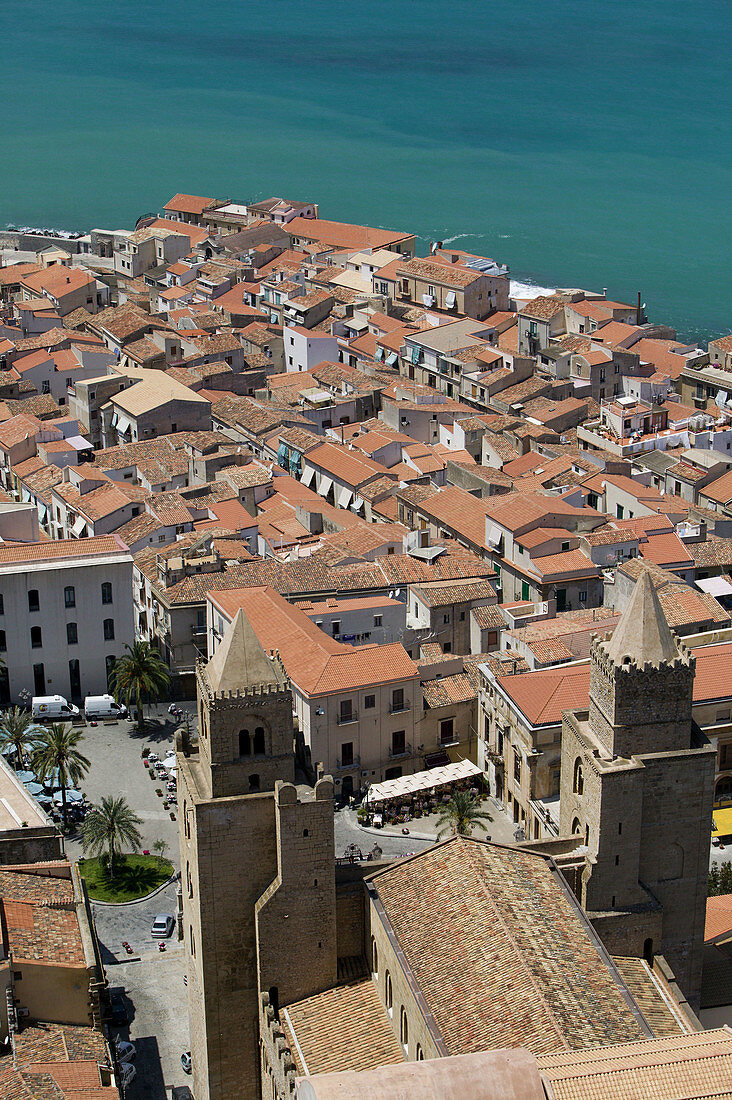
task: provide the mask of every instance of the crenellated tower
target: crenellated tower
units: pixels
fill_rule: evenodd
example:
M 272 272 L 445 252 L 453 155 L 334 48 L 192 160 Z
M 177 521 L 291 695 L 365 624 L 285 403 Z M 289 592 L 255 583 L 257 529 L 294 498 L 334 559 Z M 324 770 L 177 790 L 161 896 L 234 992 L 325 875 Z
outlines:
M 643 573 L 613 635 L 592 641 L 589 710 L 566 712 L 563 718 L 560 805 L 561 835 L 575 834 L 587 850 L 581 901 L 611 953 L 640 956 L 661 953 L 666 957 L 691 1003 L 699 1001 L 714 773 L 714 749 L 691 718 L 695 658 L 670 631 L 648 571 Z
M 198 1100 L 254 1100 L 260 1096 L 259 1013 L 261 991 L 279 989 L 283 998 L 315 994 L 334 982 L 337 969 L 335 919 L 333 803 L 333 779 L 323 777 L 310 797 L 301 801 L 294 783 L 294 733 L 291 690 L 279 655 L 264 651 L 243 612 L 239 611 L 210 662 L 199 662 L 196 671 L 199 736 L 197 744 L 178 744 L 178 765 L 183 939 L 186 952 L 194 1093 Z

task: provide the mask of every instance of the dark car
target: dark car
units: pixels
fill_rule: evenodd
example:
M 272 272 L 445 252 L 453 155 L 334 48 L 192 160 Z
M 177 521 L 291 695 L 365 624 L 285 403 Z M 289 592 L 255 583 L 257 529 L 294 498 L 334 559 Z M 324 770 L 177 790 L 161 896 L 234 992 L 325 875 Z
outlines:
M 171 1100 L 193 1100 L 193 1095 L 189 1087 L 184 1085 L 185 1086 L 177 1086 L 173 1087 L 171 1095 Z
M 111 1024 L 116 1027 L 126 1027 L 129 1021 L 127 1008 L 121 1000 L 115 998 L 111 1000 L 110 1009 L 110 1016 Z

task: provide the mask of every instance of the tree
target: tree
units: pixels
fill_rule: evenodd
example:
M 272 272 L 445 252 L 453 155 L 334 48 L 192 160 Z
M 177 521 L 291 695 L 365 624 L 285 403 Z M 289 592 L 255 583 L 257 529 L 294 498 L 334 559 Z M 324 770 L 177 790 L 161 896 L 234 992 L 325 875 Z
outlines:
M 138 828 L 142 823 L 142 819 L 134 813 L 124 796 L 103 797 L 99 806 L 95 806 L 88 815 L 82 826 L 82 842 L 85 853 L 90 850 L 94 856 L 100 857 L 103 853 L 107 853 L 109 858 L 109 877 L 113 880 L 115 872 L 115 860 L 121 853 L 124 844 L 133 851 L 138 851 L 142 843 L 142 838 Z
M 161 862 L 165 859 L 169 846 L 168 842 L 163 838 L 157 838 L 152 845 L 153 850 L 156 852 L 157 856 Z
M 147 641 L 137 641 L 131 646 L 125 645 L 126 652 L 115 664 L 111 678 L 112 689 L 118 701 L 122 701 L 129 707 L 134 703 L 136 709 L 138 730 L 142 730 L 144 725 L 143 706 L 144 702 L 159 698 L 168 689 L 170 682 L 170 672 L 159 653 Z
M 14 749 L 16 757 L 16 768 L 21 764 L 27 752 L 32 752 L 38 735 L 35 731 L 31 732 L 32 718 L 28 711 L 15 706 L 3 714 L 0 723 L 0 748 L 4 749 L 10 746 Z
M 445 805 L 437 823 L 438 827 L 438 840 L 449 834 L 453 835 L 470 836 L 475 828 L 487 829 L 485 822 L 493 821 L 491 815 L 481 809 L 479 800 L 469 791 L 455 791 Z
M 58 781 L 62 794 L 62 816 L 65 827 L 67 823 L 67 813 L 66 790 L 70 783 L 78 785 L 87 773 L 91 763 L 77 748 L 83 737 L 82 732 L 62 723 L 54 723 L 41 733 L 35 743 L 33 757 L 34 766 L 41 782 L 45 781 L 58 769 Z

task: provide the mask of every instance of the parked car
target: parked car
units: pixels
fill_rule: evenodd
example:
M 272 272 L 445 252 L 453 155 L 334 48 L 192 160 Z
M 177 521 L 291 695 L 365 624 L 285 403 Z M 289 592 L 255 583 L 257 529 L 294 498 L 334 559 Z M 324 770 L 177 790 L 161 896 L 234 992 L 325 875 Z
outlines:
M 135 1066 L 128 1062 L 122 1062 L 120 1068 L 120 1077 L 122 1085 L 126 1089 L 131 1083 L 137 1075 Z
M 171 935 L 175 926 L 175 918 L 170 913 L 159 913 L 154 920 L 151 929 L 151 936 L 158 938 L 166 938 Z
M 192 1070 L 192 1064 L 191 1051 L 186 1051 L 181 1056 L 181 1064 L 183 1069 L 186 1074 L 191 1074 Z
M 129 1023 L 127 1008 L 121 1000 L 114 998 L 111 1001 L 111 1022 L 113 1026 L 120 1027 L 124 1027 Z
M 172 1088 L 171 1096 L 171 1100 L 193 1100 L 193 1096 L 189 1087 L 184 1085 L 185 1086 L 176 1086 Z
M 136 1057 L 136 1049 L 133 1043 L 125 1040 L 121 1040 L 117 1039 L 116 1046 L 117 1053 L 120 1063 L 127 1063 L 133 1061 Z

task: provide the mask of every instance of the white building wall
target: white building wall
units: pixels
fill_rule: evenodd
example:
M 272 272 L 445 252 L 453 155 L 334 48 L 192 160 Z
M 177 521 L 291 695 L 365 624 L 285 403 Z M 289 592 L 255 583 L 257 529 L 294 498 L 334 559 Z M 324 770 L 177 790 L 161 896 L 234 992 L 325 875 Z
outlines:
M 10 702 L 23 703 L 20 692 L 26 690 L 35 695 L 34 666 L 42 663 L 47 694 L 60 694 L 70 699 L 71 689 L 69 661 L 78 659 L 82 696 L 107 692 L 107 657 L 120 658 L 126 645 L 133 643 L 132 556 L 122 551 L 111 555 L 67 560 L 0 565 L 0 592 L 2 603 L 0 646 L 4 640 L 5 649 L 1 654 L 7 668 Z M 112 584 L 112 603 L 102 604 L 102 585 L 105 581 Z M 104 620 L 113 620 L 114 639 L 104 639 Z M 68 623 L 76 623 L 77 643 L 69 644 L 67 630 Z M 29 611 L 29 593 L 37 590 L 39 611 Z M 31 629 L 40 627 L 42 645 L 32 646 Z M 75 606 L 66 607 L 65 590 L 73 586 Z

